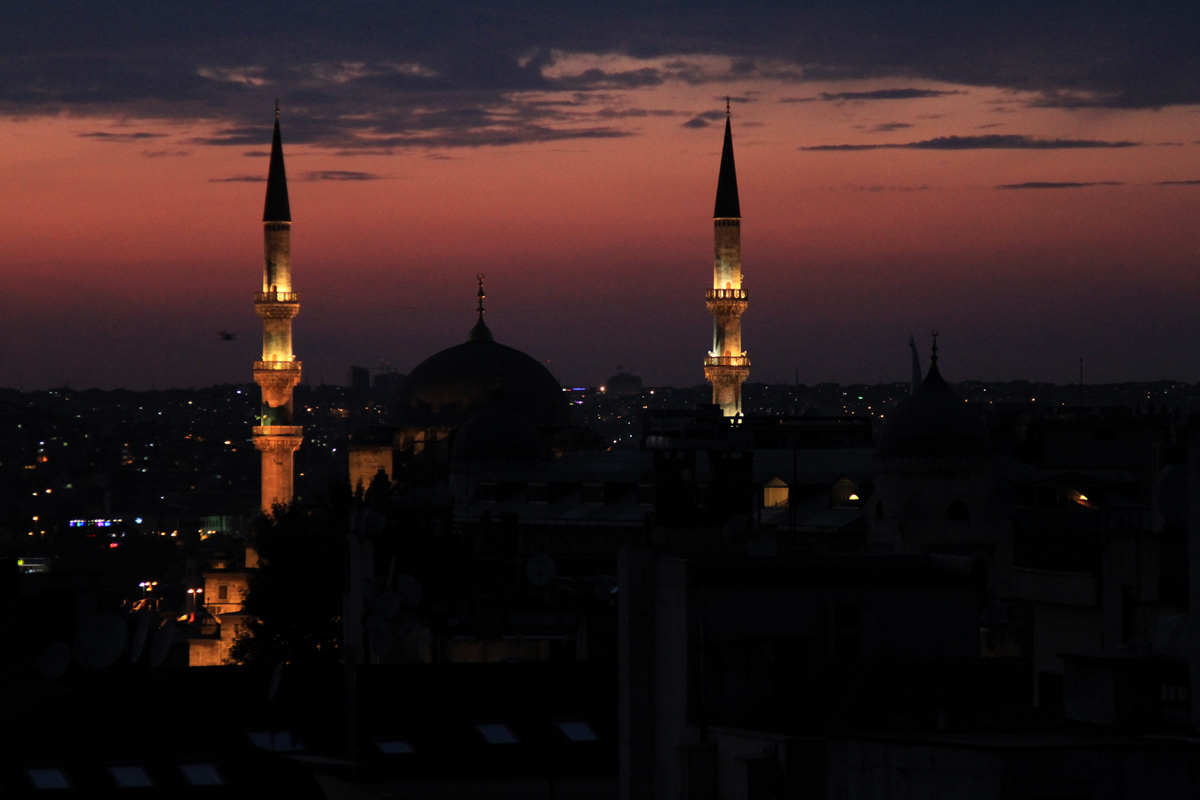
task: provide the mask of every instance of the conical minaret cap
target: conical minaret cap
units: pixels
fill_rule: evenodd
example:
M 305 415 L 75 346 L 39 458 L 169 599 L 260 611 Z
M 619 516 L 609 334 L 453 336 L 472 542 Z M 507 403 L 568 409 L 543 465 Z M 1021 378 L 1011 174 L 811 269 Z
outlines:
M 275 122 L 270 158 L 263 222 L 291 222 L 285 167 L 282 149 L 279 119 L 277 114 Z
M 714 213 L 714 218 L 741 218 L 732 140 L 730 117 L 727 109 L 727 116 Z

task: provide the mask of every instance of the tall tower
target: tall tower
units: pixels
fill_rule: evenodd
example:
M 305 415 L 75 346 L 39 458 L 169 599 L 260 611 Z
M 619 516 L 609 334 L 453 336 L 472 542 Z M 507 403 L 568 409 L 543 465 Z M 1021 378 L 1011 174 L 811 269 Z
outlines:
M 749 373 L 750 359 L 742 348 L 741 333 L 741 317 L 747 306 L 747 294 L 743 286 L 740 247 L 740 211 L 731 130 L 729 102 L 727 98 L 727 115 L 714 214 L 714 276 L 712 288 L 706 290 L 707 308 L 713 316 L 713 346 L 705 361 L 705 375 L 713 387 L 713 403 L 720 406 L 725 416 L 736 416 L 742 413 L 741 388 Z
M 264 266 L 262 291 L 256 295 L 255 308 L 263 323 L 263 344 L 262 359 L 254 364 L 254 377 L 263 394 L 258 423 L 253 429 L 255 445 L 262 453 L 262 481 L 261 500 L 263 512 L 271 512 L 276 503 L 289 503 L 293 498 L 293 455 L 302 442 L 302 428 L 294 424 L 292 391 L 301 378 L 301 361 L 295 360 L 292 350 L 292 318 L 299 312 L 299 295 L 292 291 L 290 255 L 290 230 L 291 222 L 277 103 L 264 210 Z

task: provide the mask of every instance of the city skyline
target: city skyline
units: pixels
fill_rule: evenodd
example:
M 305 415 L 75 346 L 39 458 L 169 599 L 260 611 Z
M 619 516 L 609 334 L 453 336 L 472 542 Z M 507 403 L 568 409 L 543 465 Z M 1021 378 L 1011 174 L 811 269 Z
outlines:
M 719 15 L 674 29 L 683 12 L 661 7 L 640 11 L 647 31 L 633 31 L 619 14 L 522 6 L 504 18 L 458 9 L 424 15 L 425 42 L 396 14 L 345 13 L 320 30 L 304 8 L 269 29 L 270 8 L 257 11 L 239 38 L 220 32 L 221 10 L 162 29 L 115 15 L 97 30 L 89 11 L 44 31 L 12 10 L 9 31 L 28 31 L 0 62 L 9 87 L 0 96 L 0 209 L 6 221 L 0 249 L 9 277 L 0 330 L 7 342 L 0 382 L 12 387 L 141 388 L 249 382 L 257 319 L 247 298 L 260 274 L 258 235 L 274 98 L 282 101 L 283 137 L 292 167 L 295 262 L 306 296 L 296 340 L 309 382 L 343 383 L 349 365 L 389 362 L 402 372 L 465 337 L 473 321 L 474 274 L 487 273 L 489 322 L 498 339 L 544 361 L 563 384 L 595 384 L 623 367 L 654 385 L 698 385 L 705 380 L 698 352 L 711 326 L 700 298 L 712 256 L 708 243 L 726 94 L 731 95 L 743 214 L 746 284 L 756 299 L 744 322 L 759 381 L 870 383 L 907 379 L 909 332 L 927 353 L 929 329 L 936 327 L 947 379 L 1073 381 L 1084 356 L 1087 381 L 1196 380 L 1200 365 L 1192 310 L 1200 299 L 1195 271 L 1200 203 L 1199 89 L 1178 34 L 1191 17 L 1091 11 L 1051 19 L 983 11 L 948 12 L 946 23 L 889 17 L 886 5 L 862 19 L 750 7 L 740 27 Z M 873 49 L 894 22 L 893 48 Z

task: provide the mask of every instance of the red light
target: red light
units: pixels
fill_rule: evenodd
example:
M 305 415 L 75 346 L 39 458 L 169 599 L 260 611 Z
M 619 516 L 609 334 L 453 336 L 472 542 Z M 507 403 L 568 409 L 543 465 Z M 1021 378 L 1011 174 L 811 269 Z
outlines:
M 111 550 L 111 548 L 117 548 L 120 544 L 116 542 L 113 542 L 109 545 Z

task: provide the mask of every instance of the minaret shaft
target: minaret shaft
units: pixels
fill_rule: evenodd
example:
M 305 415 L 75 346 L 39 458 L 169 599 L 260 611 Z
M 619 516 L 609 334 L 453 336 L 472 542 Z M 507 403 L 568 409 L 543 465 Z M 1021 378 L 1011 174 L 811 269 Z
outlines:
M 263 341 L 262 360 L 255 363 L 254 376 L 262 391 L 262 400 L 258 423 L 253 429 L 255 445 L 262 452 L 262 510 L 269 513 L 276 505 L 289 503 L 294 499 L 293 455 L 302 442 L 302 428 L 294 424 L 293 391 L 301 377 L 301 362 L 295 359 L 292 347 L 292 318 L 299 312 L 299 295 L 292 291 L 290 232 L 291 224 L 279 124 L 277 116 L 273 138 L 264 216 L 264 261 L 262 290 L 256 297 L 256 311 L 263 321 Z
M 747 294 L 744 288 L 741 264 L 740 209 L 733 156 L 731 128 L 727 106 L 727 120 L 714 215 L 714 270 L 713 287 L 706 292 L 706 304 L 713 317 L 713 344 L 705 363 L 706 377 L 713 386 L 713 403 L 720 406 L 725 416 L 736 416 L 742 414 L 741 385 L 748 378 L 750 361 L 742 347 L 741 317 L 747 307 Z

